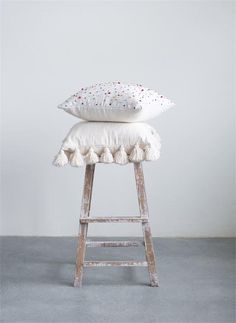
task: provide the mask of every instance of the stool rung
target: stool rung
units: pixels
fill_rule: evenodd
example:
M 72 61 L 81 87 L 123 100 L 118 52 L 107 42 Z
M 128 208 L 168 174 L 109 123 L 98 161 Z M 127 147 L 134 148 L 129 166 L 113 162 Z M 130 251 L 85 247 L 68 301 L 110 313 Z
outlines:
M 92 217 L 82 218 L 80 219 L 80 223 L 84 224 L 85 223 L 115 223 L 132 222 L 132 223 L 139 222 L 148 222 L 148 219 L 146 218 L 142 218 L 138 216 L 128 217 L 121 216 L 119 217 Z
M 102 267 L 106 266 L 111 267 L 131 267 L 138 266 L 145 267 L 147 266 L 147 262 L 145 261 L 84 261 L 84 267 Z
M 129 241 L 87 241 L 86 244 L 89 247 L 135 247 L 144 246 L 144 241 L 138 241 L 133 240 Z

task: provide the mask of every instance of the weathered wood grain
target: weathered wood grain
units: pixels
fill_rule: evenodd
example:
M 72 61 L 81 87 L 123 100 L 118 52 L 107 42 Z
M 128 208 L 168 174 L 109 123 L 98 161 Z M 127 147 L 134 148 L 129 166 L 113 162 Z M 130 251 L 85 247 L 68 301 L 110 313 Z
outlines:
M 149 220 L 145 223 L 142 223 L 143 232 L 145 245 L 146 257 L 147 262 L 148 264 L 148 268 L 150 280 L 150 283 L 152 287 L 158 287 L 158 279 L 156 269 L 156 263 L 153 245 L 151 230 Z M 142 165 L 141 163 L 134 163 L 134 168 L 136 184 L 137 189 L 139 206 L 140 212 L 140 217 L 149 219 L 148 208 L 147 200 L 146 195 Z
M 80 223 L 79 235 L 78 244 L 76 255 L 76 268 L 75 272 L 74 285 L 75 287 L 79 287 L 82 285 L 83 267 L 85 255 L 86 247 L 86 240 L 87 236 L 88 224 L 86 223 Z M 89 217 L 91 202 L 93 182 L 94 175 L 95 165 L 87 165 L 85 170 L 84 185 L 82 200 L 81 206 L 81 210 L 80 219 Z
M 148 218 L 148 213 L 149 215 L 145 188 L 144 177 L 143 172 L 142 165 L 139 161 L 139 163 L 134 163 L 134 168 L 136 185 L 138 197 L 139 208 L 140 212 L 140 216 L 144 218 Z
M 108 266 L 112 267 L 147 266 L 148 268 L 150 278 L 151 286 L 158 286 L 158 280 L 156 270 L 156 264 L 154 252 L 150 225 L 149 220 L 148 208 L 144 182 L 143 172 L 141 163 L 134 163 L 135 178 L 138 196 L 140 215 L 138 216 L 100 217 L 93 218 L 89 217 L 91 202 L 93 181 L 95 168 L 95 165 L 86 165 L 82 202 L 81 206 L 80 223 L 78 243 L 76 258 L 76 267 L 74 283 L 74 287 L 80 287 L 82 283 L 83 269 L 85 267 L 101 267 Z M 121 223 L 126 222 L 132 223 L 139 222 L 142 224 L 144 241 L 86 241 L 87 239 L 88 223 Z M 145 245 L 146 261 L 137 261 L 133 260 L 125 261 L 85 261 L 85 256 L 86 246 L 91 247 L 133 247 L 141 246 Z
M 157 273 L 156 268 L 156 263 L 154 251 L 150 225 L 149 223 L 144 223 L 146 224 L 142 224 L 143 228 L 144 239 L 145 243 L 146 259 L 148 263 L 148 268 L 150 279 L 150 283 L 152 287 L 158 287 L 159 285 Z
M 85 261 L 84 264 L 85 267 L 106 267 L 104 266 L 113 267 L 132 267 L 136 266 L 145 267 L 148 265 L 146 261 L 136 261 L 130 260 L 132 261 Z
M 133 222 L 133 223 L 140 222 L 146 222 L 149 220 L 146 218 L 142 218 L 139 216 L 134 217 L 120 216 L 118 217 L 100 217 L 90 218 L 92 217 L 86 218 L 82 218 L 80 219 L 80 223 L 116 223 Z
M 87 241 L 86 243 L 87 247 L 137 247 L 144 246 L 144 241 L 138 241 L 133 240 L 129 241 Z

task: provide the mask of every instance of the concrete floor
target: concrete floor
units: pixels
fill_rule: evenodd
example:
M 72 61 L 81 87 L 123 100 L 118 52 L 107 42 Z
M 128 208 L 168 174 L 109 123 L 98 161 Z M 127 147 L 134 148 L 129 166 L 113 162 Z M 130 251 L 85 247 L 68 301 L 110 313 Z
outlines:
M 235 239 L 155 239 L 155 249 L 158 255 L 158 270 L 161 284 L 159 288 L 152 288 L 148 286 L 148 276 L 146 268 L 85 268 L 84 283 L 81 289 L 72 288 L 76 242 L 75 238 L 45 238 L 1 237 L 1 277 L 2 283 L 1 312 L 1 322 L 56 322 L 107 323 L 152 322 L 159 323 L 174 322 L 189 323 L 198 322 L 202 323 L 215 322 L 231 323 L 235 321 Z M 144 259 L 144 253 L 142 248 L 88 248 L 87 259 Z

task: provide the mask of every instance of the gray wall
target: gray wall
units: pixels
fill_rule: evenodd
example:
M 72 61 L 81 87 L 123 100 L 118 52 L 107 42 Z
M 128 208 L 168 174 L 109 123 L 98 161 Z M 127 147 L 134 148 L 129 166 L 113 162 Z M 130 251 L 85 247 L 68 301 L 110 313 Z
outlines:
M 1 235 L 75 235 L 77 231 L 84 169 L 65 168 L 58 169 L 51 166 L 52 158 L 56 153 L 64 136 L 78 119 L 56 109 L 57 105 L 82 86 L 101 81 L 120 80 L 127 82 L 138 82 L 158 90 L 176 103 L 176 108 L 168 111 L 162 116 L 150 122 L 159 132 L 162 138 L 162 155 L 160 161 L 144 165 L 150 212 L 154 236 L 233 236 L 235 232 L 234 211 L 234 148 L 233 75 L 233 2 L 208 1 L 140 2 L 41 1 L 37 2 L 5 1 L 3 5 L 3 54 L 2 167 L 3 205 L 1 225 Z M 138 210 L 132 165 L 126 167 L 98 165 L 96 172 L 92 213 L 97 215 L 120 214 L 137 214 Z M 141 233 L 140 227 L 135 225 L 105 225 L 99 224 L 90 229 L 90 235 L 137 235 Z

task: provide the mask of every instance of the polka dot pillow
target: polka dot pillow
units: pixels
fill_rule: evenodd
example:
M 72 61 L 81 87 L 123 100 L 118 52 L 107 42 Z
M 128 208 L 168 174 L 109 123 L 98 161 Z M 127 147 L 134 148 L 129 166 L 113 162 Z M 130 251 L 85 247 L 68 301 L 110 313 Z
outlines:
M 155 91 L 138 84 L 134 85 L 130 84 L 124 84 L 120 82 L 110 82 L 106 83 L 102 83 L 87 87 L 82 88 L 75 94 L 57 107 L 81 119 L 89 121 L 102 121 L 125 122 L 135 122 L 144 121 L 156 117 L 174 105 L 175 104 L 162 95 L 159 94 Z

